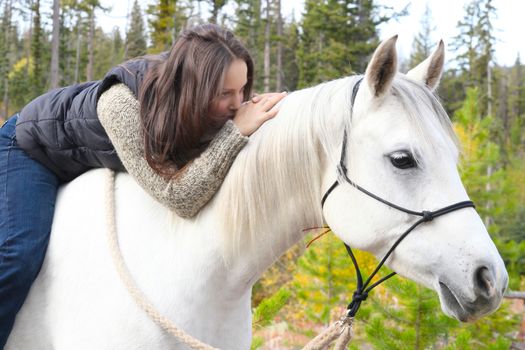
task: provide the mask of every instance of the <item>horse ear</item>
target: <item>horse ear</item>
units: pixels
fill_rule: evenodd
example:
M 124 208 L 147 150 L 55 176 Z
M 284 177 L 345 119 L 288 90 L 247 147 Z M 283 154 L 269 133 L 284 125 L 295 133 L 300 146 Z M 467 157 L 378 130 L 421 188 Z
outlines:
M 394 77 L 397 71 L 397 55 L 395 46 L 398 35 L 396 35 L 391 38 L 381 43 L 375 51 L 365 73 L 365 77 L 366 85 L 370 91 L 371 95 L 375 97 L 379 97 L 385 94 L 389 89 L 392 83 Z
M 428 86 L 431 90 L 435 90 L 438 85 L 443 71 L 444 61 L 444 45 L 443 40 L 440 40 L 437 49 L 433 53 L 433 54 L 414 68 L 407 72 L 406 76 L 411 79 L 422 83 Z

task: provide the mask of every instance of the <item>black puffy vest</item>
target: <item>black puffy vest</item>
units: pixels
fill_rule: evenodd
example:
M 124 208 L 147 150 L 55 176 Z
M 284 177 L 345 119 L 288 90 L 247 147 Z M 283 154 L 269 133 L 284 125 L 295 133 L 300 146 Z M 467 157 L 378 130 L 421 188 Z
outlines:
M 125 170 L 113 146 L 99 120 L 97 114 L 97 103 L 101 94 L 114 84 L 121 82 L 128 86 L 136 97 L 144 75 L 152 61 L 142 58 L 132 60 L 111 69 L 102 80 L 83 83 L 52 90 L 38 97 L 25 106 L 20 112 L 16 126 L 16 134 L 18 145 L 32 157 L 54 172 L 63 181 L 69 181 L 92 168 L 104 167 L 120 171 Z M 162 53 L 160 58 L 165 59 L 168 53 Z

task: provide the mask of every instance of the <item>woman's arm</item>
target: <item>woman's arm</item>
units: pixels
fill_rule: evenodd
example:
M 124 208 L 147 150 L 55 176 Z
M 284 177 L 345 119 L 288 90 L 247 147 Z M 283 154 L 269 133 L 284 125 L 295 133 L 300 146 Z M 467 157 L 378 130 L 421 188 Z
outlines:
M 149 165 L 144 156 L 144 148 L 139 111 L 139 103 L 131 91 L 123 84 L 118 84 L 113 86 L 101 95 L 97 107 L 97 112 L 100 120 L 115 148 L 125 168 L 148 193 L 161 203 L 176 212 L 180 217 L 187 218 L 194 216 L 213 196 L 220 186 L 236 156 L 249 139 L 242 135 L 232 121 L 228 121 L 219 131 L 207 148 L 200 156 L 188 163 L 182 171 L 171 180 L 166 180 L 155 172 Z

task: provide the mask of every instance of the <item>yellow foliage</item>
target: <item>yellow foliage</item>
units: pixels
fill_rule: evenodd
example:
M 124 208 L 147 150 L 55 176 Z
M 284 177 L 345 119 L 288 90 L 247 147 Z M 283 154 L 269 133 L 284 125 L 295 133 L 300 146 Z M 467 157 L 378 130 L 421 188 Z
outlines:
M 28 70 L 29 74 L 32 74 L 33 68 L 32 58 L 29 58 L 29 61 L 26 57 L 22 58 L 14 64 L 10 71 L 8 75 L 8 79 L 11 80 L 18 76 L 21 71 L 26 69 L 26 66 L 29 64 Z

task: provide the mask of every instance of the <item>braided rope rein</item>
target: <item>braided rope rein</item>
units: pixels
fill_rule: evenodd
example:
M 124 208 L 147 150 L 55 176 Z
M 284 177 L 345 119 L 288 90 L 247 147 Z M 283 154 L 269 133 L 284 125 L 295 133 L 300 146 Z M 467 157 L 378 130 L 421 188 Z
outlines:
M 180 329 L 170 320 L 162 315 L 140 290 L 137 286 L 130 274 L 127 268 L 119 246 L 115 211 L 115 172 L 108 169 L 108 174 L 106 178 L 106 219 L 108 227 L 108 234 L 107 238 L 113 262 L 122 281 L 135 302 L 158 326 L 187 345 L 191 348 L 197 350 L 220 350 L 194 338 Z M 344 350 L 352 337 L 352 329 L 353 317 L 343 316 L 340 320 L 334 323 L 313 339 L 302 350 L 326 350 L 337 339 L 334 350 Z
M 323 350 L 328 349 L 333 342 L 337 340 L 333 350 L 342 350 L 347 349 L 348 344 L 352 338 L 352 326 L 354 318 L 345 315 L 338 321 L 332 324 L 320 334 L 310 341 L 302 350 Z
M 193 349 L 198 350 L 219 350 L 194 338 L 180 329 L 171 321 L 160 314 L 155 307 L 139 289 L 136 285 L 131 276 L 129 271 L 126 266 L 119 246 L 116 226 L 115 209 L 115 171 L 109 170 L 106 179 L 106 216 L 107 224 L 109 228 L 108 233 L 108 241 L 111 252 L 112 259 L 120 277 L 136 304 L 158 325 L 167 332 L 180 340 Z

